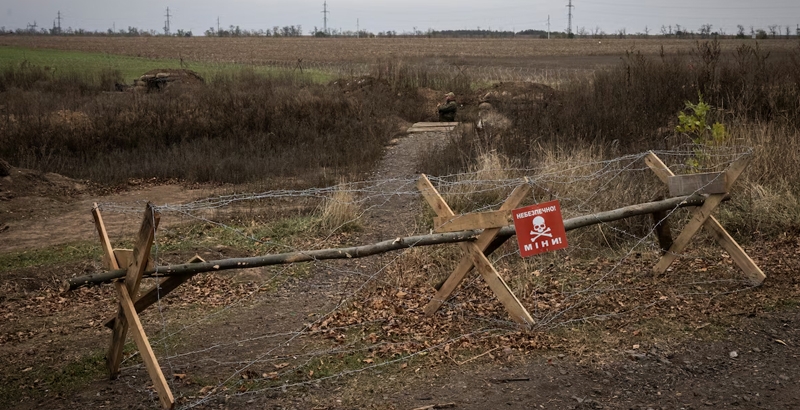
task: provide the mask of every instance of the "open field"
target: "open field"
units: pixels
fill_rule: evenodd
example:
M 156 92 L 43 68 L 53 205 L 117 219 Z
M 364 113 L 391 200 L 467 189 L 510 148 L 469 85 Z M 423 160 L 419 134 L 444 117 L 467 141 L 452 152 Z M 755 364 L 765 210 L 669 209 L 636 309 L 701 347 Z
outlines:
M 255 66 L 238 63 L 226 63 L 206 61 L 181 62 L 180 58 L 160 57 L 142 57 L 120 54 L 111 54 L 107 52 L 97 52 L 42 48 L 27 48 L 12 46 L 0 46 L 0 67 L 24 63 L 49 68 L 51 73 L 55 76 L 79 73 L 96 73 L 101 70 L 111 70 L 118 71 L 125 82 L 130 83 L 145 73 L 156 68 L 163 69 L 171 69 L 190 68 L 205 78 L 211 78 L 215 76 L 238 71 L 246 68 L 257 74 L 266 75 L 277 72 L 275 68 L 264 66 Z M 314 81 L 323 82 L 328 82 L 335 78 L 332 74 L 319 71 L 306 71 Z
M 577 39 L 569 40 L 515 39 L 437 39 L 415 38 L 391 39 L 359 39 L 345 38 L 329 39 L 307 38 L 180 38 L 152 37 L 130 38 L 54 37 L 0 36 L 0 45 L 17 47 L 67 50 L 173 60 L 181 58 L 189 62 L 230 63 L 265 65 L 275 62 L 295 62 L 299 59 L 312 63 L 371 63 L 381 60 L 395 59 L 412 62 L 453 63 L 479 65 L 522 66 L 531 65 L 538 68 L 586 69 L 616 64 L 627 51 L 638 51 L 647 55 L 657 55 L 663 51 L 667 55 L 680 55 L 689 53 L 698 40 L 654 39 Z M 779 54 L 798 48 L 797 40 L 769 40 L 758 42 L 763 51 Z M 720 40 L 724 52 L 729 53 L 742 44 L 754 45 L 756 40 Z
M 102 325 L 118 308 L 112 285 L 63 292 L 63 279 L 105 271 L 90 208 L 99 202 L 114 247 L 132 247 L 147 199 L 163 213 L 151 255 L 158 265 L 181 264 L 196 254 L 211 260 L 368 244 L 432 231 L 432 211 L 416 189 L 419 172 L 426 172 L 456 213 L 497 209 L 514 187 L 526 182 L 531 188 L 522 205 L 558 199 L 567 219 L 667 196 L 665 187 L 643 161 L 648 150 L 655 150 L 676 173 L 718 171 L 747 156 L 751 162 L 715 216 L 768 277 L 761 286 L 754 286 L 704 227 L 665 273 L 652 272 L 661 255 L 650 214 L 568 232 L 569 249 L 523 259 L 514 240 L 499 247 L 488 259 L 535 321 L 528 329 L 515 324 L 482 276 L 473 271 L 432 317 L 422 311 L 464 255 L 458 246 L 417 247 L 380 256 L 199 274 L 141 314 L 142 322 L 179 408 L 362 409 L 603 409 L 800 408 L 800 174 L 800 49 L 795 41 L 696 43 L 692 41 L 591 40 L 297 39 L 57 38 L 4 36 L 0 42 L 0 157 L 11 164 L 10 176 L 0 176 L 0 408 L 160 408 L 157 395 L 133 342 L 126 343 L 120 379 L 108 381 L 104 359 L 111 332 Z M 161 90 L 111 92 L 116 74 L 127 80 L 152 69 L 182 66 L 179 60 L 208 78 L 204 84 L 170 84 Z M 405 134 L 410 123 L 435 120 L 435 105 L 451 90 L 457 93 L 460 126 L 452 133 Z M 519 68 L 570 72 L 554 81 L 493 82 L 492 73 Z M 689 210 L 675 208 L 668 214 L 673 238 L 690 219 Z M 709 126 L 678 131 L 679 112 Z M 292 69 L 297 60 L 327 73 L 324 77 Z M 699 107 L 700 98 L 710 105 L 703 116 L 688 106 Z

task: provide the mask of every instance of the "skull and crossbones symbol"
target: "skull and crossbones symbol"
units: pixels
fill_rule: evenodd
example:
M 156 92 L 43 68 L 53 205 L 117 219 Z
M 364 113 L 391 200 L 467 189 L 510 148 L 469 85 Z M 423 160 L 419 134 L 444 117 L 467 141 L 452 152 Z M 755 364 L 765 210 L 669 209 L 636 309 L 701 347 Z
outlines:
M 536 242 L 541 236 L 552 238 L 551 228 L 546 226 L 545 219 L 541 216 L 536 216 L 533 220 L 533 231 L 529 232 L 532 235 L 531 242 Z

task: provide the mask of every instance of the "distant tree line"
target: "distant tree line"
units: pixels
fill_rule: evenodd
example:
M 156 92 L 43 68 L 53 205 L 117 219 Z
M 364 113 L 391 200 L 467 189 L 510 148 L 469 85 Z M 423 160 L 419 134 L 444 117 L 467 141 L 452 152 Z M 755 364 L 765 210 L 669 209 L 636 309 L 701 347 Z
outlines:
M 45 36 L 107 36 L 130 37 L 139 37 L 164 36 L 165 34 L 152 29 L 148 30 L 130 26 L 126 29 L 122 29 L 115 31 L 111 29 L 104 31 L 94 31 L 82 29 L 74 29 L 70 27 L 60 30 L 56 27 L 48 29 L 46 28 L 35 28 L 30 26 L 24 30 L 20 28 L 13 30 L 0 27 L 0 35 L 22 35 Z M 184 37 L 190 37 L 194 35 L 191 30 L 186 30 L 180 29 L 169 36 Z
M 572 33 L 554 31 L 549 33 L 549 38 L 646 38 L 651 37 L 688 39 L 703 38 L 739 38 L 770 39 L 800 37 L 800 25 L 795 27 L 778 25 L 769 25 L 766 29 L 749 26 L 738 25 L 735 33 L 730 33 L 720 28 L 715 28 L 710 24 L 703 24 L 695 31 L 679 24 L 661 26 L 658 33 L 646 26 L 642 32 L 630 33 L 624 27 L 612 32 L 607 32 L 598 26 L 588 29 L 584 26 L 579 27 Z M 335 29 L 324 31 L 315 27 L 309 34 L 315 37 L 353 37 L 368 38 L 379 37 L 383 38 L 404 37 L 449 38 L 509 38 L 513 37 L 548 38 L 548 31 L 533 29 L 517 31 L 482 29 L 438 30 L 430 29 L 423 31 L 415 27 L 410 31 L 397 32 L 393 30 L 381 31 L 376 33 L 365 30 L 358 31 Z M 119 30 L 93 31 L 69 27 L 65 29 L 39 27 L 34 23 L 26 28 L 8 29 L 0 26 L 0 35 L 27 35 L 102 36 L 136 37 L 145 36 L 165 36 L 165 33 L 130 26 Z M 276 26 L 265 29 L 243 29 L 236 25 L 231 25 L 227 28 L 219 28 L 211 27 L 202 34 L 209 37 L 299 37 L 304 35 L 302 25 Z M 179 29 L 173 33 L 168 36 L 185 37 L 193 37 L 192 30 Z
M 242 29 L 238 26 L 230 25 L 228 29 L 224 29 L 211 27 L 203 33 L 208 37 L 299 37 L 303 35 L 302 25 L 294 25 L 281 27 L 275 26 L 271 29 L 254 29 L 252 30 Z
M 743 25 L 737 25 L 736 33 L 730 33 L 721 28 L 716 29 L 710 24 L 702 24 L 696 31 L 679 24 L 673 25 L 662 25 L 659 32 L 655 33 L 646 26 L 643 32 L 628 33 L 625 27 L 609 33 L 605 31 L 598 26 L 593 29 L 588 30 L 584 27 L 577 27 L 575 36 L 581 38 L 645 38 L 653 36 L 664 38 L 693 39 L 699 38 L 703 39 L 712 38 L 734 38 L 743 39 L 747 38 L 762 39 L 770 39 L 800 37 L 800 25 L 795 27 L 776 25 L 769 25 L 766 30 L 750 26 L 748 31 Z

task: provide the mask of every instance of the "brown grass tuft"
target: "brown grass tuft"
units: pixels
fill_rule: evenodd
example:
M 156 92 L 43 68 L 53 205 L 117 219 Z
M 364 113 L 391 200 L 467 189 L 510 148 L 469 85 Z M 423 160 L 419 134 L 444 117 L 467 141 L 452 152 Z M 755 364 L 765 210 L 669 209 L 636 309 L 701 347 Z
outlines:
M 318 209 L 320 227 L 324 230 L 332 232 L 339 231 L 347 231 L 358 230 L 362 227 L 360 218 L 363 213 L 360 206 L 356 201 L 355 195 L 348 189 L 348 185 L 345 181 L 341 181 L 334 192 L 327 198 L 323 202 Z

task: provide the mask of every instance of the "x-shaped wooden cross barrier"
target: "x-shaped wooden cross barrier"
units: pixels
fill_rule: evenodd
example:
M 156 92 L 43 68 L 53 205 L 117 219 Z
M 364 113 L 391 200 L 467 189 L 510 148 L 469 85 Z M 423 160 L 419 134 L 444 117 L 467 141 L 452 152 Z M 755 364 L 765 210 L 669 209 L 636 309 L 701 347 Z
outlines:
M 138 314 L 192 277 L 192 274 L 173 276 L 164 279 L 143 295 L 137 298 L 142 277 L 146 269 L 152 266 L 150 255 L 160 217 L 159 213 L 148 202 L 135 246 L 133 250 L 119 249 L 112 248 L 99 208 L 96 203 L 92 211 L 103 251 L 103 261 L 105 268 L 113 270 L 127 269 L 125 280 L 115 282 L 119 305 L 117 315 L 106 322 L 106 326 L 112 329 L 112 339 L 106 359 L 110 377 L 114 380 L 119 375 L 126 335 L 129 329 L 164 408 L 169 409 L 173 408 L 175 401 L 143 328 Z M 187 263 L 204 262 L 198 255 Z
M 465 254 L 458 265 L 425 308 L 426 315 L 433 315 L 456 289 L 474 266 L 515 321 L 529 326 L 534 324 L 534 320 L 497 272 L 486 256 L 503 243 L 494 243 L 500 229 L 510 223 L 511 211 L 517 207 L 531 191 L 530 185 L 526 183 L 519 185 L 506 200 L 499 211 L 461 215 L 456 215 L 432 184 L 424 173 L 420 178 L 417 185 L 423 196 L 438 216 L 434 221 L 435 232 L 457 231 L 467 229 L 484 229 L 475 242 L 458 243 Z
M 686 247 L 701 227 L 706 227 L 712 236 L 731 257 L 735 264 L 741 269 L 754 285 L 760 285 L 764 280 L 766 276 L 761 270 L 711 213 L 720 205 L 735 182 L 747 166 L 750 160 L 750 156 L 743 157 L 733 162 L 723 173 L 695 174 L 677 176 L 651 151 L 645 158 L 645 163 L 652 169 L 659 179 L 669 186 L 672 197 L 694 192 L 709 194 L 703 205 L 694 209 L 690 220 L 668 250 L 661 258 L 653 269 L 655 274 L 663 274 Z
M 97 204 L 92 211 L 103 250 L 103 264 L 107 270 L 126 270 L 125 278 L 114 282 L 119 301 L 117 316 L 105 322 L 113 331 L 111 344 L 106 358 L 111 379 L 118 377 L 127 333 L 129 329 L 164 408 L 171 409 L 175 404 L 174 398 L 149 342 L 139 318 L 140 313 L 196 274 L 190 273 L 168 276 L 139 298 L 139 289 L 144 272 L 151 267 L 150 254 L 160 216 L 152 204 L 148 202 L 133 250 L 113 249 Z M 451 295 L 474 267 L 515 321 L 528 326 L 534 325 L 534 320 L 495 269 L 487 257 L 511 237 L 498 235 L 503 227 L 511 224 L 511 214 L 532 191 L 528 180 L 516 187 L 497 211 L 456 215 L 424 174 L 416 185 L 437 216 L 434 220 L 434 231 L 439 233 L 483 229 L 482 233 L 473 242 L 458 242 L 465 255 L 425 308 L 426 315 L 433 315 Z M 760 285 L 765 278 L 764 274 L 738 244 L 711 214 L 727 196 L 730 189 L 746 167 L 751 157 L 744 157 L 732 163 L 725 172 L 677 176 L 651 151 L 645 158 L 646 163 L 664 183 L 669 185 L 672 196 L 682 196 L 699 193 L 706 195 L 703 205 L 694 209 L 690 220 L 653 269 L 658 274 L 664 273 L 689 243 L 701 227 L 705 226 L 716 240 L 755 285 Z M 187 263 L 204 262 L 198 255 Z

